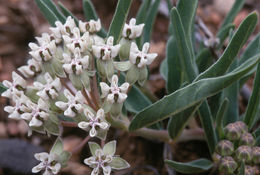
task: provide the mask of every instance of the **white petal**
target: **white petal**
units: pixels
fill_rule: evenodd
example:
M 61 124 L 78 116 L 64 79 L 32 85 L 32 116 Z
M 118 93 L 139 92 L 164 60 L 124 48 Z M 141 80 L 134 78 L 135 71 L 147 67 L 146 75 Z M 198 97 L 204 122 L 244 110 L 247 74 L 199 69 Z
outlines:
M 124 83 L 119 87 L 122 93 L 126 93 L 129 87 L 129 83 L 126 82 Z
M 101 58 L 101 47 L 96 45 L 93 45 L 92 48 L 94 56 L 98 58 Z
M 114 103 L 114 94 L 108 94 L 107 99 L 108 102 L 113 103 Z
M 60 108 L 60 109 L 64 111 L 65 110 L 66 110 L 68 106 L 67 103 L 61 101 L 57 101 L 56 103 L 55 101 L 55 105 Z
M 69 109 L 68 107 L 66 111 L 65 109 L 64 115 L 70 117 L 75 117 L 75 115 L 76 115 L 74 111 L 72 111 L 72 110 L 69 106 Z
M 102 93 L 102 96 L 106 97 L 108 95 L 110 88 L 106 83 L 102 82 L 101 81 L 100 85 Z
M 110 38 L 109 36 L 106 42 L 107 45 L 112 46 L 113 46 L 113 43 L 114 39 L 111 35 Z
M 150 65 L 152 63 L 157 56 L 159 54 L 155 53 L 152 53 L 154 54 L 147 54 L 147 63 L 145 64 Z
M 97 167 L 92 170 L 91 175 L 98 175 L 99 173 L 99 168 Z
M 95 162 L 95 157 L 93 156 L 91 157 L 90 157 L 86 159 L 84 159 L 84 163 L 87 165 L 93 165 L 96 161 Z
M 38 153 L 34 154 L 35 159 L 39 160 L 40 161 L 44 162 L 48 161 L 49 155 L 48 153 L 44 152 L 40 153 Z
M 32 127 L 40 127 L 43 123 L 43 122 L 39 120 L 35 117 L 34 116 L 30 122 L 29 121 L 29 126 Z
M 104 122 L 101 122 L 99 125 L 100 128 L 104 130 L 108 128 L 109 124 L 108 126 L 108 123 Z
M 13 113 L 15 109 L 13 106 L 5 106 L 4 109 L 5 112 L 9 113 Z
M 110 175 L 111 171 L 111 167 L 109 166 L 105 166 L 107 167 L 102 166 L 103 172 L 104 175 Z
M 56 163 L 55 166 L 51 167 L 50 169 L 51 169 L 53 174 L 58 174 L 58 172 L 59 172 L 61 168 L 61 164 L 60 163 Z
M 102 118 L 100 119 L 104 118 L 104 116 L 105 114 L 103 109 L 101 107 L 97 112 L 96 118 L 97 117 L 98 118 Z
M 90 131 L 89 130 L 89 134 L 91 137 L 95 137 L 97 135 L 97 131 L 96 131 L 95 127 L 92 127 Z
M 146 44 L 145 42 L 142 48 L 142 52 L 144 53 L 148 53 L 150 45 L 147 41 Z
M 127 95 L 123 93 L 119 93 L 118 102 L 118 103 L 122 103 L 126 100 L 127 96 Z
M 40 172 L 44 167 L 45 169 L 45 167 L 42 162 L 36 166 L 32 168 L 32 173 L 36 173 Z
M 78 127 L 82 129 L 84 129 L 84 130 L 89 128 L 89 123 L 87 122 L 80 122 L 79 124 L 78 122 Z
M 28 121 L 31 120 L 32 116 L 31 113 L 23 113 L 22 115 L 21 113 L 21 118 Z
M 117 87 L 118 85 L 118 76 L 116 75 L 114 75 L 112 76 L 111 87 Z
M 118 44 L 112 47 L 111 48 L 112 52 L 111 53 L 111 57 L 114 58 L 118 55 L 120 48 L 120 44 Z

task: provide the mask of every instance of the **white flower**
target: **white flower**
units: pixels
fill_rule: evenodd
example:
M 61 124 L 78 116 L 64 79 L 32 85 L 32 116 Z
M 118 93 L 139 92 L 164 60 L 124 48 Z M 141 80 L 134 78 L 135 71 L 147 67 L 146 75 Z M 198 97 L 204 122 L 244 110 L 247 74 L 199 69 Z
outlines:
M 64 62 L 63 67 L 65 71 L 69 74 L 73 74 L 72 73 L 79 75 L 83 72 L 83 69 L 87 69 L 89 65 L 89 56 L 87 55 L 83 57 L 81 55 L 80 50 L 79 48 L 75 48 L 74 51 L 73 56 L 71 56 L 65 53 L 63 54 Z
M 59 21 L 56 21 L 55 23 L 56 27 L 51 27 L 50 29 L 53 33 L 55 38 L 60 39 L 62 39 L 62 35 L 68 35 L 68 36 L 72 33 L 73 29 L 77 26 L 76 25 L 74 20 L 70 15 L 66 20 L 65 24 L 63 24 Z
M 25 80 L 19 75 L 14 71 L 12 73 L 12 79 L 13 81 L 11 82 L 7 80 L 5 80 L 3 81 L 3 85 L 8 88 L 6 91 L 1 94 L 3 97 L 12 98 L 14 94 L 15 95 L 20 96 L 22 95 L 24 90 L 25 90 L 27 84 Z
M 85 99 L 80 91 L 78 91 L 74 97 L 72 94 L 68 91 L 70 90 L 65 89 L 64 92 L 64 94 L 68 100 L 68 102 L 65 102 L 59 101 L 54 104 L 64 111 L 64 115 L 70 117 L 75 117 L 77 113 L 82 113 L 83 111 L 83 104 Z
M 129 85 L 130 84 L 126 82 L 124 83 L 119 87 L 118 84 L 118 79 L 117 75 L 113 75 L 112 78 L 111 82 L 111 86 L 109 87 L 106 83 L 102 82 L 100 84 L 101 89 L 102 93 L 102 97 L 107 97 L 107 101 L 111 103 L 118 102 L 118 103 L 122 103 L 126 100 L 127 96 L 126 92 L 127 92 Z
M 15 105 L 13 106 L 6 106 L 4 107 L 4 111 L 8 112 L 9 113 L 8 117 L 12 119 L 20 120 L 21 118 L 21 114 L 25 112 L 29 111 L 29 109 L 26 105 L 26 102 L 29 100 L 31 100 L 23 94 L 19 97 L 15 95 L 13 96 L 13 100 L 15 103 Z
M 84 160 L 84 163 L 92 168 L 93 168 L 91 175 L 97 175 L 99 174 L 101 169 L 103 170 L 103 174 L 106 175 L 110 175 L 112 169 L 120 170 L 125 169 L 130 167 L 130 165 L 123 159 L 118 156 L 116 156 L 114 155 L 116 151 L 116 141 L 111 141 L 104 145 L 103 149 L 97 144 L 93 142 L 89 142 L 89 145 L 92 156 Z
M 34 59 L 30 59 L 27 61 L 27 65 L 19 67 L 18 70 L 19 71 L 23 74 L 24 77 L 29 78 L 33 76 L 37 73 L 41 71 L 41 62 L 39 62 Z
M 101 30 L 101 23 L 99 18 L 97 21 L 93 20 L 91 20 L 87 22 L 81 22 L 83 21 L 79 20 L 79 27 L 80 31 L 84 33 L 84 32 L 95 33 Z
M 47 120 L 49 116 L 48 111 L 49 107 L 47 103 L 40 98 L 39 97 L 38 104 L 36 104 L 28 100 L 26 104 L 30 111 L 25 113 L 21 114 L 21 118 L 22 118 L 27 121 L 30 121 L 29 124 L 30 127 L 38 127 L 42 126 L 43 122 L 43 121 Z
M 129 23 L 130 24 L 125 24 L 122 32 L 123 37 L 131 39 L 134 39 L 140 36 L 141 35 L 143 30 L 144 24 L 142 24 L 136 25 L 136 19 L 134 18 L 132 18 Z
M 142 51 L 139 51 L 138 47 L 137 47 L 136 43 L 132 42 L 131 45 L 130 50 L 130 54 L 129 59 L 132 64 L 137 64 L 138 68 L 141 68 L 152 63 L 155 58 L 156 58 L 158 54 L 156 53 L 148 53 L 150 45 L 147 41 L 143 46 Z
M 107 39 L 106 44 L 99 43 L 96 45 L 92 45 L 93 53 L 98 59 L 106 60 L 110 60 L 116 57 L 118 54 L 120 48 L 120 44 L 114 45 L 113 46 L 113 42 L 114 38 L 111 36 Z
M 56 49 L 56 45 L 55 40 L 52 40 L 49 34 L 43 32 L 42 37 L 36 37 L 37 41 L 38 41 L 39 45 L 36 44 L 31 42 L 30 44 L 29 42 L 29 47 L 30 47 L 32 51 L 29 52 L 29 53 L 32 57 L 38 61 L 47 61 L 53 58 L 52 57 L 54 54 L 55 56 Z
M 54 155 L 49 155 L 48 153 L 44 152 L 40 153 L 37 153 L 34 155 L 37 160 L 42 161 L 37 166 L 33 167 L 32 171 L 33 173 L 37 173 L 43 170 L 45 170 L 44 171 L 43 175 L 57 175 L 61 168 L 61 164 L 57 162 L 57 161 Z
M 79 28 L 75 27 L 76 28 L 73 28 L 72 32 L 73 36 L 71 37 L 67 35 L 64 35 L 62 36 L 66 45 L 70 50 L 71 51 L 73 52 L 76 47 L 80 48 L 81 52 L 82 52 L 86 51 L 88 47 L 91 43 L 90 36 L 89 38 L 89 33 L 87 32 L 84 33 L 83 36 L 81 36 Z
M 87 108 L 86 110 L 85 108 L 84 113 L 88 121 L 86 123 L 85 121 L 78 123 L 78 127 L 80 128 L 88 131 L 90 128 L 89 134 L 91 137 L 95 137 L 97 134 L 97 129 L 100 129 L 105 130 L 109 128 L 109 124 L 107 122 L 104 117 L 105 116 L 103 108 L 98 110 L 96 115 L 95 115 L 90 111 Z
M 36 94 L 40 97 L 45 100 L 48 100 L 49 98 L 54 99 L 59 96 L 58 95 L 58 94 L 62 87 L 61 84 L 60 79 L 56 77 L 53 81 L 53 79 L 50 75 L 49 73 L 45 73 L 44 77 L 46 81 L 45 85 L 39 82 L 34 82 L 33 85 L 34 85 L 33 88 L 39 90 Z

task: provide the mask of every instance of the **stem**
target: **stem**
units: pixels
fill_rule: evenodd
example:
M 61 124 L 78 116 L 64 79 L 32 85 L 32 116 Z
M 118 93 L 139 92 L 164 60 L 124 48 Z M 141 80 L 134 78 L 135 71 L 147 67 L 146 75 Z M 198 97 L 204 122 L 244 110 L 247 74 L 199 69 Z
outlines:
M 76 147 L 71 151 L 72 154 L 77 152 L 89 141 L 91 137 L 88 135 L 89 136 L 85 137 L 85 139 Z
M 64 79 L 60 79 L 63 86 L 70 91 L 71 94 L 75 96 L 75 94 L 73 90 L 68 86 Z
M 82 93 L 85 98 L 86 98 L 88 105 L 96 111 L 97 111 L 97 108 L 95 104 L 93 104 L 91 100 L 85 90 L 85 88 L 81 90 Z
M 61 121 L 61 125 L 67 127 L 77 127 L 77 123 L 73 122 Z

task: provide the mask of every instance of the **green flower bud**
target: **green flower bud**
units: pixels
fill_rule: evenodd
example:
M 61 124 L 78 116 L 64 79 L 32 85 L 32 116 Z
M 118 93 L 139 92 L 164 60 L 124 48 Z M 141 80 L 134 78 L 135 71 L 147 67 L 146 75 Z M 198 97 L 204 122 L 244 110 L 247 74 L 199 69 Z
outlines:
M 239 139 L 241 135 L 241 130 L 235 123 L 231 123 L 227 125 L 224 130 L 225 134 L 228 139 L 232 141 L 239 140 Z
M 244 145 L 253 146 L 255 144 L 255 140 L 253 136 L 251 135 L 253 134 L 248 133 L 244 133 L 241 137 L 239 143 L 241 144 L 239 145 Z
M 232 174 L 236 170 L 238 166 L 237 164 L 232 157 L 228 156 L 229 157 L 224 157 L 222 158 L 219 166 L 219 170 L 224 173 L 227 174 Z
M 248 162 L 250 162 L 252 158 L 252 151 L 251 147 L 247 146 L 240 146 L 236 151 L 236 156 L 239 161 Z
M 234 123 L 241 131 L 243 133 L 244 133 L 248 132 L 248 128 L 246 124 L 245 123 L 241 121 L 238 121 Z
M 252 159 L 255 164 L 260 164 L 260 147 L 253 147 L 252 149 L 253 159 Z
M 216 152 L 222 156 L 229 156 L 233 153 L 234 149 L 233 143 L 228 140 L 224 140 L 220 141 L 217 145 L 216 150 Z
M 128 39 L 122 38 L 121 37 L 120 43 L 119 41 L 120 47 L 119 54 L 120 60 L 128 60 L 130 52 L 131 43 L 132 41 Z

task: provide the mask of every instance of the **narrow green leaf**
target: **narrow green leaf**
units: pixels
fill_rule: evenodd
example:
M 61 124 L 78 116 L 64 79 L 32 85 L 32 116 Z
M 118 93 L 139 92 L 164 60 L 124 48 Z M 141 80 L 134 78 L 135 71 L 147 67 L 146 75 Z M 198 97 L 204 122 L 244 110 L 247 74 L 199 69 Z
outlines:
M 240 166 L 238 175 L 245 175 L 245 163 L 243 161 Z
M 220 30 L 226 26 L 230 23 L 232 23 L 236 16 L 243 6 L 245 2 L 245 0 L 236 0 L 227 16 L 225 18 L 222 24 L 221 23 L 221 28 Z
M 169 160 L 165 160 L 165 163 L 169 165 L 171 167 L 178 172 L 186 174 L 191 174 L 203 172 L 208 170 L 212 168 L 213 167 L 213 163 L 210 160 L 206 159 L 199 159 L 189 162 L 183 163 Z
M 226 97 L 221 104 L 221 106 L 220 106 L 218 111 L 216 115 L 216 128 L 219 138 L 223 138 L 222 137 L 224 133 L 223 132 L 223 118 L 227 110 L 229 103 L 229 101 Z
M 244 75 L 254 67 L 260 60 L 260 54 L 250 59 L 233 71 L 226 75 L 214 78 L 209 78 L 200 80 L 180 89 L 149 106 L 137 114 L 132 121 L 129 127 L 129 130 L 132 131 L 143 127 L 148 126 L 159 121 L 161 121 L 186 109 L 198 103 L 215 94 L 221 90 L 227 87 L 236 81 Z
M 42 2 L 46 4 L 49 9 L 54 13 L 59 20 L 60 21 L 63 23 L 65 23 L 66 19 L 64 15 L 60 12 L 52 0 L 42 0 Z
M 222 47 L 224 42 L 229 35 L 230 30 L 234 30 L 235 29 L 235 25 L 231 23 L 229 24 L 228 24 L 224 27 L 220 29 L 216 36 L 218 39 L 219 37 L 219 43 L 217 47 L 219 49 Z
M 118 0 L 118 1 L 115 13 L 111 23 L 109 29 L 107 36 L 107 37 L 112 36 L 114 37 L 114 44 L 119 42 L 124 25 L 126 21 L 127 16 L 131 5 L 132 4 L 132 0 Z
M 260 65 L 258 65 L 256 75 L 255 77 L 253 91 L 249 100 L 249 101 L 245 115 L 244 122 L 249 126 L 247 127 L 251 128 L 253 127 L 255 123 L 255 119 L 259 108 L 260 102 Z
M 210 67 L 204 72 L 199 75 L 196 79 L 195 81 L 205 78 L 212 77 L 214 77 L 222 75 L 227 71 L 240 50 L 247 40 L 255 28 L 255 27 L 257 23 L 258 16 L 256 12 L 252 12 L 254 13 L 249 14 L 246 18 L 240 25 L 238 29 L 234 35 L 233 36 L 229 44 L 223 54 L 218 60 L 217 62 Z
M 143 43 L 148 42 L 149 42 L 151 37 L 152 31 L 155 21 L 158 10 L 159 4 L 160 4 L 160 0 L 155 0 L 151 6 L 149 10 L 145 21 L 145 25 L 143 31 Z
M 194 57 L 194 53 L 192 43 L 192 36 L 194 24 L 195 17 L 197 9 L 198 4 L 198 0 L 191 0 L 193 1 L 187 0 L 179 0 L 177 6 L 178 11 L 180 15 L 180 16 L 183 26 L 186 37 L 187 43 L 191 53 L 192 57 Z
M 180 87 L 183 80 L 182 79 L 183 75 L 180 61 L 178 48 L 176 40 L 172 35 L 168 40 L 166 48 L 166 52 L 167 68 L 166 66 L 167 72 L 167 77 L 166 81 L 167 85 L 167 89 L 168 93 L 171 93 L 178 89 Z M 165 69 L 164 71 L 166 71 Z
M 168 78 L 168 68 L 167 59 L 165 58 L 162 62 L 160 66 L 160 73 L 164 80 L 167 80 Z
M 0 83 L 0 93 L 1 95 L 4 91 L 8 90 L 7 89 L 2 83 L 1 81 Z
M 207 48 L 205 48 L 201 50 L 198 54 L 195 60 L 199 70 L 199 72 L 203 72 L 204 71 L 212 65 L 214 61 L 210 50 Z
M 71 12 L 60 2 L 58 2 L 59 7 L 64 15 L 67 17 L 70 16 L 74 19 L 76 24 L 78 25 L 79 21 L 78 20 L 72 13 L 73 12 Z
M 259 135 L 256 139 L 255 146 L 259 146 L 260 144 L 260 137 Z
M 260 135 L 260 126 L 258 126 L 258 128 L 254 131 L 254 135 L 255 137 L 259 137 Z
M 87 21 L 88 21 L 92 19 L 94 20 L 98 20 L 99 18 L 97 14 L 93 4 L 92 4 L 91 0 L 83 0 L 83 7 L 84 15 Z M 100 37 L 104 37 L 103 38 L 107 36 L 107 32 L 105 31 L 103 27 L 102 27 L 101 31 L 97 33 Z
M 192 57 L 191 51 L 189 47 L 189 45 L 187 41 L 184 28 L 179 14 L 177 9 L 174 7 L 171 11 L 171 18 L 173 26 L 174 31 L 174 35 L 176 38 L 177 45 L 179 52 L 180 59 L 182 62 L 182 66 L 183 66 L 188 78 L 189 82 L 193 81 L 198 73 L 199 72 L 195 69 L 197 68 L 195 64 L 194 60 Z
M 46 19 L 51 25 L 51 26 L 55 26 L 55 22 L 59 20 L 58 18 L 50 8 L 48 8 L 48 6 L 42 1 L 44 0 L 35 0 L 38 7 L 43 15 Z

